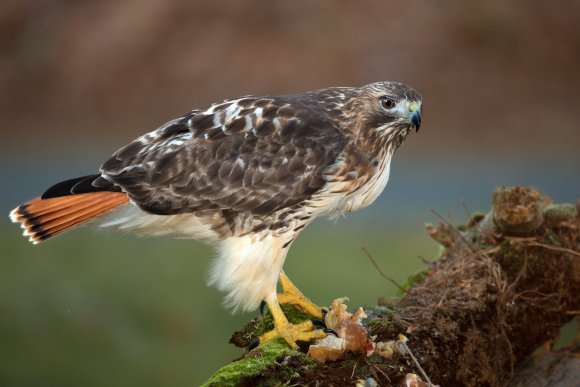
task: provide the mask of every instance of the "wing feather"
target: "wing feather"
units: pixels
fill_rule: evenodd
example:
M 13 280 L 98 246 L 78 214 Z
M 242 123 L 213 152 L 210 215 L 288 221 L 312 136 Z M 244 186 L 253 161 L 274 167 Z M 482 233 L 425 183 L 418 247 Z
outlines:
M 139 207 L 151 213 L 160 214 L 174 214 L 212 210 L 234 212 L 247 212 L 258 215 L 265 215 L 301 202 L 309 198 L 326 184 L 324 171 L 336 161 L 346 142 L 340 131 L 325 114 L 325 110 L 287 97 L 246 97 L 213 105 L 205 111 L 194 111 L 143 136 L 118 151 L 101 166 L 102 177 L 122 188 Z

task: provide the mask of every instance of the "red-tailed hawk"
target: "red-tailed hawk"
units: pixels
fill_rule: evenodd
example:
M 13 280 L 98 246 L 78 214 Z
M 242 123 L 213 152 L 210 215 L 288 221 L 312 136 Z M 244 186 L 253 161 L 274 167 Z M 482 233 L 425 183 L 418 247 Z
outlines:
M 291 325 L 280 309 L 279 303 L 293 303 L 315 317 L 321 317 L 321 310 L 302 295 L 283 273 L 282 269 L 289 247 L 304 228 L 318 216 L 333 216 L 354 211 L 369 205 L 378 197 L 388 181 L 391 158 L 411 130 L 420 127 L 422 97 L 410 87 L 394 82 L 378 82 L 357 88 L 336 87 L 290 95 L 248 96 L 216 103 L 206 109 L 194 110 L 137 139 L 117 152 L 101 166 L 99 173 L 61 182 L 49 188 L 41 197 L 23 204 L 11 212 L 11 220 L 20 223 L 34 244 L 86 222 L 145 235 L 169 235 L 203 240 L 216 246 L 219 254 L 211 273 L 210 283 L 227 293 L 226 302 L 231 309 L 254 310 L 265 300 L 274 318 L 275 330 L 261 337 L 262 342 L 281 335 L 293 347 L 297 340 L 306 341 L 326 335 L 309 323 Z M 277 295 L 276 286 L 280 280 L 284 293 Z

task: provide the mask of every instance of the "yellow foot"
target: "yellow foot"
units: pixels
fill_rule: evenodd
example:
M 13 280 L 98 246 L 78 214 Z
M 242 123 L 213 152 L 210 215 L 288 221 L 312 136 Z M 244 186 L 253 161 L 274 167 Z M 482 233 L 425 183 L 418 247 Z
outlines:
M 323 318 L 322 309 L 304 296 L 283 272 L 281 272 L 279 280 L 283 292 L 277 295 L 279 304 L 290 304 L 297 307 L 306 313 L 312 316 L 320 319 Z
M 280 337 L 286 340 L 291 347 L 298 348 L 297 341 L 301 341 L 308 342 L 317 339 L 325 338 L 328 334 L 319 329 L 316 329 L 311 321 L 305 321 L 298 324 L 291 324 L 287 322 L 286 324 L 276 326 L 272 331 L 266 333 L 259 337 L 260 343 L 261 343 Z
M 306 321 L 296 324 L 291 324 L 284 314 L 275 296 L 267 300 L 266 303 L 272 315 L 274 324 L 274 329 L 262 335 L 257 340 L 250 344 L 250 349 L 260 344 L 278 337 L 282 338 L 293 348 L 298 348 L 297 341 L 302 341 L 307 342 L 312 340 L 326 337 L 327 333 L 320 329 L 316 329 L 312 321 Z

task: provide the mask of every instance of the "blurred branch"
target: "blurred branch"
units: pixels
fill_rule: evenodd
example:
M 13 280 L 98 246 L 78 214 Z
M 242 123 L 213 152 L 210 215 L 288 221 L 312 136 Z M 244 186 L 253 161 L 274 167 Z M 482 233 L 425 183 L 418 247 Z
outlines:
M 398 288 L 402 293 L 406 293 L 406 289 L 405 289 L 396 282 L 393 278 L 389 277 L 381 270 L 376 261 L 364 246 L 361 246 L 361 248 L 365 254 L 369 259 L 375 268 L 383 278 L 390 282 Z

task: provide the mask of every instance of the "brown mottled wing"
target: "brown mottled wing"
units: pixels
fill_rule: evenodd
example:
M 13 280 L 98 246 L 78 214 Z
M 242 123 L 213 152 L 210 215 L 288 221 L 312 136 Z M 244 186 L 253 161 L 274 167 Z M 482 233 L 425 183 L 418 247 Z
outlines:
M 171 214 L 212 211 L 247 212 L 259 215 L 265 215 L 307 199 L 325 184 L 323 173 L 326 168 L 334 163 L 345 144 L 344 138 L 332 124 L 324 107 L 313 106 L 311 101 L 296 100 L 291 97 L 247 97 L 214 105 L 205 111 L 194 111 L 136 140 L 118 152 L 101 167 L 102 177 L 93 183 L 94 185 L 114 183 L 128 193 L 133 202 L 146 211 L 157 214 Z

